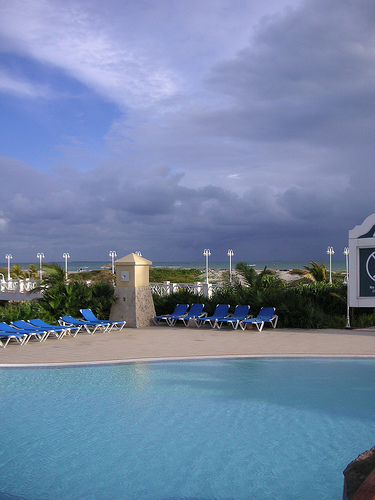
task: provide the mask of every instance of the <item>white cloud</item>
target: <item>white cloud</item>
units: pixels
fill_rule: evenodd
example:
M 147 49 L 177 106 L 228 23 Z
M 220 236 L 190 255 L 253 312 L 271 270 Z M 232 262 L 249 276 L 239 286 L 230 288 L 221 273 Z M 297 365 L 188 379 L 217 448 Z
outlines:
M 30 81 L 27 81 L 20 78 L 15 77 L 7 72 L 0 69 L 0 92 L 10 94 L 18 97 L 29 98 L 41 98 L 48 99 L 52 98 L 52 93 L 48 86 L 36 84 Z
M 2 35 L 13 42 L 14 47 L 22 54 L 30 56 L 41 62 L 58 67 L 109 100 L 122 107 L 129 105 L 146 106 L 175 94 L 178 89 L 178 78 L 171 69 L 150 58 L 135 46 L 112 35 L 111 26 L 102 24 L 95 12 L 78 3 L 63 3 L 44 0 L 14 0 L 1 8 L 0 27 Z

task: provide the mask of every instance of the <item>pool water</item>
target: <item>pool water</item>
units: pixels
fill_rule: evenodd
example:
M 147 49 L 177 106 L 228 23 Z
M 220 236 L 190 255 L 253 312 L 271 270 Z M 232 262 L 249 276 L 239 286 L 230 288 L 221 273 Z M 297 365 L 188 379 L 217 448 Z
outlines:
M 331 500 L 342 498 L 343 468 L 359 454 L 375 445 L 375 359 L 310 359 L 252 358 L 252 359 L 185 361 L 60 368 L 0 369 L 1 390 L 0 463 L 2 472 L 0 499 L 148 499 L 152 500 L 277 499 Z

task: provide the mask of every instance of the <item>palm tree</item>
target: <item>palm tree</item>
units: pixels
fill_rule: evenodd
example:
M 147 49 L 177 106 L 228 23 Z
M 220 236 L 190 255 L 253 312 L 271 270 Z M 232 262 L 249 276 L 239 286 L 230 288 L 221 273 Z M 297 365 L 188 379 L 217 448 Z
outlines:
M 236 270 L 242 277 L 247 285 L 251 288 L 255 290 L 263 290 L 271 288 L 281 288 L 285 285 L 282 280 L 276 276 L 274 276 L 270 270 L 267 270 L 267 266 L 259 273 L 252 267 L 247 264 L 248 263 L 240 262 L 236 264 Z
M 246 284 L 250 287 L 254 286 L 258 277 L 258 274 L 255 269 L 248 264 L 244 262 L 238 262 L 235 267 L 236 270 L 241 276 L 244 280 Z
M 28 277 L 31 278 L 37 278 L 38 276 L 38 271 L 35 265 L 34 264 L 30 264 L 28 270 Z
M 305 277 L 314 282 L 326 282 L 327 280 L 327 270 L 325 265 L 323 261 L 321 265 L 314 261 L 310 261 L 310 266 L 303 266 L 306 270 L 303 274 Z
M 44 292 L 48 289 L 60 285 L 66 285 L 65 272 L 60 265 L 56 263 L 51 264 L 45 264 L 44 267 L 43 277 L 42 280 L 38 280 L 36 288 L 35 286 L 32 292 Z
M 42 280 L 42 286 L 47 287 L 53 286 L 59 284 L 66 284 L 66 278 L 64 269 L 60 265 L 56 263 L 52 263 L 50 264 L 45 264 L 44 266 L 45 270 L 43 279 Z
M 21 267 L 19 264 L 14 264 L 11 268 L 10 273 L 12 278 L 20 279 L 24 279 L 26 277 L 26 273 Z

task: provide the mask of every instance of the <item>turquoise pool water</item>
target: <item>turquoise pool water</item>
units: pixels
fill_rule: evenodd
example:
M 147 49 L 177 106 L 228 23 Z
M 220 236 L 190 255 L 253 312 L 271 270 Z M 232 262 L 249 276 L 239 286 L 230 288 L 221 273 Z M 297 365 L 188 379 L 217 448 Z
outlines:
M 0 499 L 148 499 L 152 500 L 277 499 L 332 500 L 341 498 L 343 482 L 342 471 L 353 458 L 375 444 L 375 359 L 284 359 L 258 358 L 252 359 L 168 362 L 62 368 L 0 369 L 1 387 L 0 465 L 2 473 Z

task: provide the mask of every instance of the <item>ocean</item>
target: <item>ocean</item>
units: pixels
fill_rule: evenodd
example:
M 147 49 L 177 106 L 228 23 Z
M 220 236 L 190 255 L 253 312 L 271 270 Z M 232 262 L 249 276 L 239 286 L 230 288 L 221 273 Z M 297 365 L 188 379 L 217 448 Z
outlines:
M 268 269 L 280 270 L 297 269 L 304 269 L 304 266 L 309 266 L 309 261 L 249 261 L 248 264 L 252 266 L 257 270 L 263 270 L 266 265 Z M 106 267 L 111 268 L 111 263 L 109 259 L 108 261 L 68 261 L 68 272 L 75 272 L 79 270 L 86 271 L 103 269 L 101 268 Z M 195 262 L 177 261 L 153 262 L 152 267 L 192 268 L 196 268 L 205 269 L 206 265 L 205 260 Z M 229 259 L 228 261 L 216 262 L 209 261 L 209 269 L 229 269 Z M 345 270 L 345 261 L 332 260 L 332 271 L 341 271 Z M 27 269 L 30 264 L 34 264 L 39 270 L 39 262 L 34 262 L 30 263 L 19 263 L 22 268 Z M 7 269 L 7 263 L 0 263 L 0 267 Z M 58 262 L 64 270 L 65 268 L 65 262 Z M 232 260 L 232 269 L 235 269 L 236 261 Z M 328 259 L 325 263 L 326 267 L 329 268 Z M 320 260 L 317 264 L 321 264 Z M 11 262 L 11 266 L 15 263 Z

